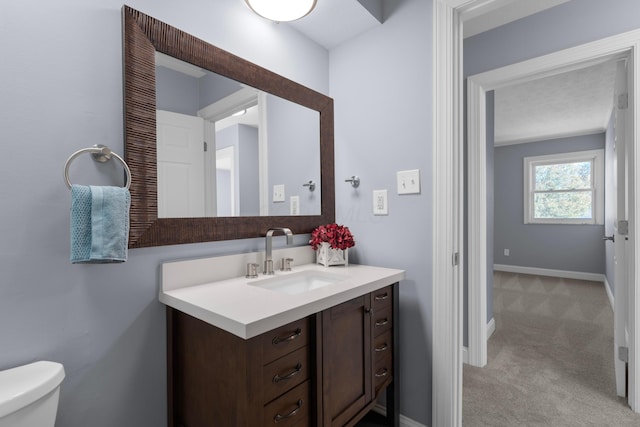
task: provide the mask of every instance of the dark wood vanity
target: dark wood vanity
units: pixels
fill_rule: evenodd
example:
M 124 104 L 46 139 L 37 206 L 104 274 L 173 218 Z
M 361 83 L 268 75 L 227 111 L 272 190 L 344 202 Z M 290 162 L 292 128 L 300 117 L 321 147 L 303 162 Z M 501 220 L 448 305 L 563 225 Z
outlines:
M 355 426 L 376 406 L 378 397 L 386 392 L 386 414 L 382 425 L 399 426 L 398 387 L 398 283 L 350 300 L 276 329 L 246 340 L 167 306 L 168 356 L 168 425 L 174 427 L 262 427 L 271 425 L 300 427 L 309 426 Z

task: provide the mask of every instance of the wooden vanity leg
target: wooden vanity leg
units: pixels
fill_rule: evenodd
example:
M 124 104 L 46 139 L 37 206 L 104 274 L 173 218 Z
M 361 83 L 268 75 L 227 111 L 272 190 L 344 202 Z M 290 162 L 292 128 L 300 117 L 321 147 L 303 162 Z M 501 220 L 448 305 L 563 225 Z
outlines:
M 386 390 L 387 422 L 388 426 L 399 427 L 400 406 L 399 405 L 399 380 L 400 376 L 399 351 L 399 284 L 397 281 L 393 286 L 393 372 L 393 380 Z
M 167 424 L 169 427 L 174 426 L 173 397 L 173 310 L 167 306 L 166 309 L 167 353 Z

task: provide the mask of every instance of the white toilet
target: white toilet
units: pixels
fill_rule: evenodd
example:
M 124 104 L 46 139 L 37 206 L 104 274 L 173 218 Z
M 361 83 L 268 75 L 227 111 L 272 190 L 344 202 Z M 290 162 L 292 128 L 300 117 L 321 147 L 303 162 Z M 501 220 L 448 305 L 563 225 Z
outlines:
M 6 370 L 0 372 L 0 427 L 54 427 L 58 404 L 60 385 L 65 376 L 64 367 L 60 363 L 45 361 L 40 361 Z

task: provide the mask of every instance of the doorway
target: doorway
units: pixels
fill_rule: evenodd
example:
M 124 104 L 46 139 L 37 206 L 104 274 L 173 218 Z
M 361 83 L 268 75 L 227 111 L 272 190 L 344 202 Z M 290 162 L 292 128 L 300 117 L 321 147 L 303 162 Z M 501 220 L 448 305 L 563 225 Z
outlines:
M 487 284 L 487 270 L 492 267 L 486 265 L 486 214 L 487 210 L 486 169 L 486 93 L 491 90 L 579 69 L 605 61 L 618 59 L 628 54 L 631 70 L 635 69 L 634 43 L 629 40 L 639 35 L 627 33 L 505 67 L 473 76 L 467 77 L 468 131 L 469 196 L 468 212 L 482 213 L 473 217 L 469 214 L 469 280 L 468 284 L 469 312 L 469 362 L 475 366 L 483 366 L 487 363 L 486 332 Z M 635 286 L 631 286 L 629 302 L 629 313 L 634 313 L 635 301 Z M 636 360 L 630 360 L 630 384 L 635 383 L 635 370 L 632 366 Z M 633 409 L 636 396 L 630 388 L 629 395 L 629 404 Z M 628 347 L 634 354 L 635 336 L 630 335 Z M 635 106 L 631 102 L 629 106 L 631 116 L 635 119 Z M 629 156 L 629 171 L 633 171 L 634 158 Z M 633 223 L 635 213 L 629 210 L 629 220 Z M 633 199 L 633 183 L 630 183 L 629 196 Z M 632 154 L 635 143 L 632 139 L 629 144 Z M 631 84 L 630 93 L 638 89 Z M 630 241 L 634 239 L 632 230 L 629 237 Z M 635 265 L 630 265 L 631 271 L 635 270 Z M 635 324 L 628 329 L 635 329 Z M 630 255 L 631 261 L 636 259 Z M 633 273 L 628 277 L 635 277 Z
M 470 239 L 467 243 L 470 255 L 468 262 L 469 276 L 486 277 L 486 257 L 482 256 L 486 239 L 486 202 L 485 159 L 477 140 L 484 137 L 484 84 L 491 84 L 492 80 L 471 82 L 469 93 L 474 107 L 469 108 L 468 125 L 475 130 L 471 133 L 476 140 L 470 145 L 469 164 L 472 185 L 466 189 L 471 196 L 469 208 L 478 214 L 463 225 L 461 211 L 464 185 L 461 178 L 463 133 L 462 118 L 463 95 L 462 50 L 462 22 L 464 17 L 496 1 L 476 0 L 435 0 L 434 5 L 434 106 L 433 137 L 438 143 L 434 145 L 434 223 L 440 224 L 434 231 L 434 246 L 441 249 L 434 252 L 432 362 L 432 425 L 461 425 L 462 359 L 462 340 L 461 249 L 465 246 L 460 231 L 468 225 Z M 635 31 L 552 55 L 526 64 L 528 68 L 521 66 L 518 70 L 521 78 L 549 68 L 549 60 L 567 64 L 616 52 L 630 52 L 633 80 L 638 81 L 638 63 L 637 50 L 640 39 L 640 32 Z M 631 345 L 629 352 L 629 404 L 635 411 L 640 410 L 640 383 L 636 367 L 640 365 L 640 356 L 633 345 L 640 340 L 640 317 L 634 308 L 640 305 L 636 274 L 640 269 L 635 253 L 630 253 L 634 274 L 630 279 L 629 310 L 629 333 Z M 486 288 L 474 289 L 475 295 L 471 297 L 470 315 L 476 309 L 486 316 Z M 637 129 L 639 92 L 636 84 L 630 92 L 630 104 L 635 107 L 631 125 Z M 639 201 L 640 174 L 630 176 L 629 192 Z M 640 213 L 635 209 L 629 216 L 631 230 L 640 222 Z M 634 163 L 638 164 L 637 141 L 633 139 L 630 147 Z M 479 346 L 484 346 L 486 355 L 486 340 L 474 338 Z M 630 249 L 635 252 L 635 238 Z M 480 330 L 479 335 L 487 333 Z

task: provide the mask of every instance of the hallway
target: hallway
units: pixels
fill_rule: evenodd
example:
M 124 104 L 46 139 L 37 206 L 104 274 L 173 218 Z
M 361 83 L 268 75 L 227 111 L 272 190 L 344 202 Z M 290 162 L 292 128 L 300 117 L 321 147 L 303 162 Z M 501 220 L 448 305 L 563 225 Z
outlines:
M 493 293 L 496 330 L 488 342 L 488 364 L 484 369 L 465 365 L 463 377 L 463 426 L 640 426 L 640 415 L 634 414 L 626 405 L 626 401 L 616 397 L 613 367 L 613 313 L 603 283 L 500 272 L 495 272 Z

